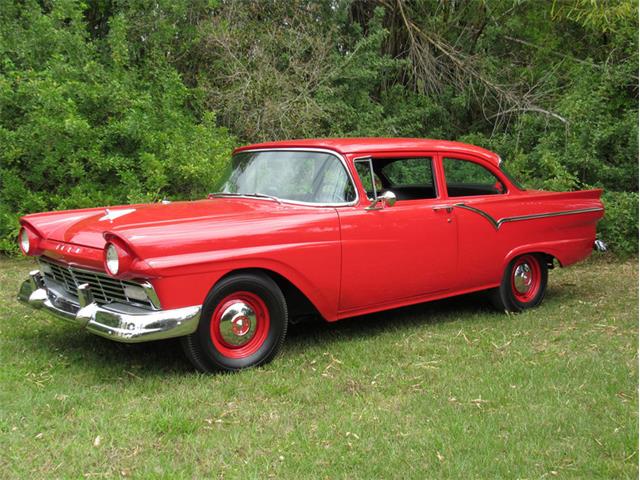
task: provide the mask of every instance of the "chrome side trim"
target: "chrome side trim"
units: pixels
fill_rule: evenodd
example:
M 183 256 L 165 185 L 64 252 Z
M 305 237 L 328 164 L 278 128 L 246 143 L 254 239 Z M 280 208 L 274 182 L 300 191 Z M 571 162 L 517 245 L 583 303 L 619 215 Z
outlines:
M 270 148 L 261 148 L 242 150 L 238 153 L 268 151 L 286 151 L 309 152 L 318 152 L 330 154 L 338 158 L 345 169 L 349 179 L 354 189 L 356 197 L 354 201 L 350 202 L 328 203 L 323 203 L 305 202 L 280 198 L 278 199 L 283 203 L 296 205 L 320 207 L 339 207 L 356 205 L 359 201 L 359 193 L 352 174 L 349 168 L 346 160 L 344 156 L 338 152 L 330 149 L 309 147 L 280 147 Z M 255 199 L 260 197 L 246 197 Z
M 42 308 L 59 317 L 86 329 L 91 333 L 119 342 L 134 343 L 183 336 L 193 333 L 197 328 L 200 319 L 201 305 L 169 310 L 150 310 L 119 304 L 99 305 L 94 302 L 88 285 L 79 286 L 79 297 L 77 301 L 54 289 L 41 286 L 42 275 L 38 270 L 30 273 L 30 278 L 24 281 L 18 293 L 18 300 L 37 309 Z
M 595 212 L 603 211 L 603 207 L 597 207 L 565 211 L 553 212 L 509 217 L 505 217 L 497 220 L 485 211 L 462 203 L 453 204 L 453 207 L 461 208 L 478 214 L 487 220 L 497 230 L 499 230 L 500 226 L 505 223 L 552 217 Z
M 467 210 L 478 214 L 484 218 L 497 230 L 498 230 L 501 224 L 490 215 L 482 210 L 467 205 L 462 203 L 457 204 L 453 204 L 453 208 L 454 207 L 462 208 Z

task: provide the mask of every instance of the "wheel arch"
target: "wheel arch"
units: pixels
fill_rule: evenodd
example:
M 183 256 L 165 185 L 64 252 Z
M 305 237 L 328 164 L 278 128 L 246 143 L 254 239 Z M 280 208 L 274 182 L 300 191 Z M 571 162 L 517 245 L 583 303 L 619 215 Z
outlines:
M 530 254 L 541 256 L 545 259 L 546 264 L 549 269 L 554 269 L 557 263 L 560 267 L 564 267 L 562 260 L 554 250 L 554 249 L 546 247 L 526 246 L 524 247 L 517 248 L 509 252 L 503 263 L 503 271 L 509 264 L 513 260 L 521 255 Z
M 264 274 L 273 280 L 280 289 L 284 295 L 288 310 L 290 323 L 297 323 L 301 318 L 309 316 L 316 316 L 326 320 L 325 316 L 321 312 L 310 298 L 293 282 L 282 274 L 267 268 L 255 267 L 249 268 L 240 268 L 229 271 L 218 280 L 216 284 L 228 277 L 239 274 Z

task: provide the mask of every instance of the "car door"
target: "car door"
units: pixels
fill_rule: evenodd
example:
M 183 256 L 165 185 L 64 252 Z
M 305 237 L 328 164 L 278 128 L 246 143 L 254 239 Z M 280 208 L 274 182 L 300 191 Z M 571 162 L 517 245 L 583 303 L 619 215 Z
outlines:
M 502 262 L 509 248 L 509 236 L 496 228 L 494 221 L 502 216 L 509 199 L 508 184 L 503 178 L 499 170 L 469 155 L 442 155 L 441 163 L 446 193 L 446 203 L 455 206 L 454 211 L 458 232 L 458 257 L 459 273 L 456 290 L 476 289 L 493 285 L 500 279 L 503 267 Z
M 453 283 L 457 259 L 457 238 L 455 217 L 450 206 L 444 203 L 437 180 L 440 175 L 435 153 L 419 152 L 400 155 L 380 154 L 354 160 L 359 179 L 360 201 L 353 207 L 338 209 L 341 228 L 342 254 L 340 312 L 346 312 L 369 308 L 373 309 L 376 305 L 409 303 L 410 299 L 449 290 Z M 379 204 L 371 208 L 374 196 L 387 191 L 393 192 L 398 200 L 393 206 Z

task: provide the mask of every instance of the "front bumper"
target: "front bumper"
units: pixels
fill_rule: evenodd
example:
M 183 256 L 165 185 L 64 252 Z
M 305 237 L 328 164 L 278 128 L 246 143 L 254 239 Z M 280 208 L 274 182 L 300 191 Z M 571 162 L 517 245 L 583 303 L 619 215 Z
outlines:
M 18 296 L 20 301 L 35 308 L 44 308 L 59 317 L 86 329 L 91 333 L 113 340 L 126 343 L 134 343 L 183 336 L 193 333 L 197 328 L 200 316 L 201 306 L 194 306 L 170 310 L 149 310 L 123 304 L 98 305 L 93 300 L 91 293 L 88 289 L 79 288 L 77 300 L 62 292 L 46 286 L 41 271 L 35 270 L 30 273 L 30 278 L 22 283 Z

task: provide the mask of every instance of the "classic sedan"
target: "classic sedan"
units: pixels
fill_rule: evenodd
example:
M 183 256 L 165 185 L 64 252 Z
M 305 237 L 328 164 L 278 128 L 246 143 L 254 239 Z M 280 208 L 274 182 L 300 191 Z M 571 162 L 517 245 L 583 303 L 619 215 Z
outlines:
M 359 315 L 487 289 L 498 310 L 516 312 L 539 305 L 545 294 L 549 269 L 555 265 L 568 266 L 589 256 L 592 249 L 605 247 L 596 237 L 596 225 L 604 212 L 600 190 L 560 193 L 522 189 L 505 171 L 499 156 L 485 149 L 457 142 L 417 139 L 348 138 L 272 142 L 236 148 L 220 190 L 199 201 L 169 202 L 41 213 L 23 216 L 18 242 L 23 253 L 37 258 L 38 267 L 20 287 L 19 299 L 35 308 L 42 308 L 103 337 L 122 342 L 140 342 L 180 336 L 185 353 L 199 371 L 238 370 L 270 361 L 282 347 L 289 323 L 313 314 L 329 322 Z

